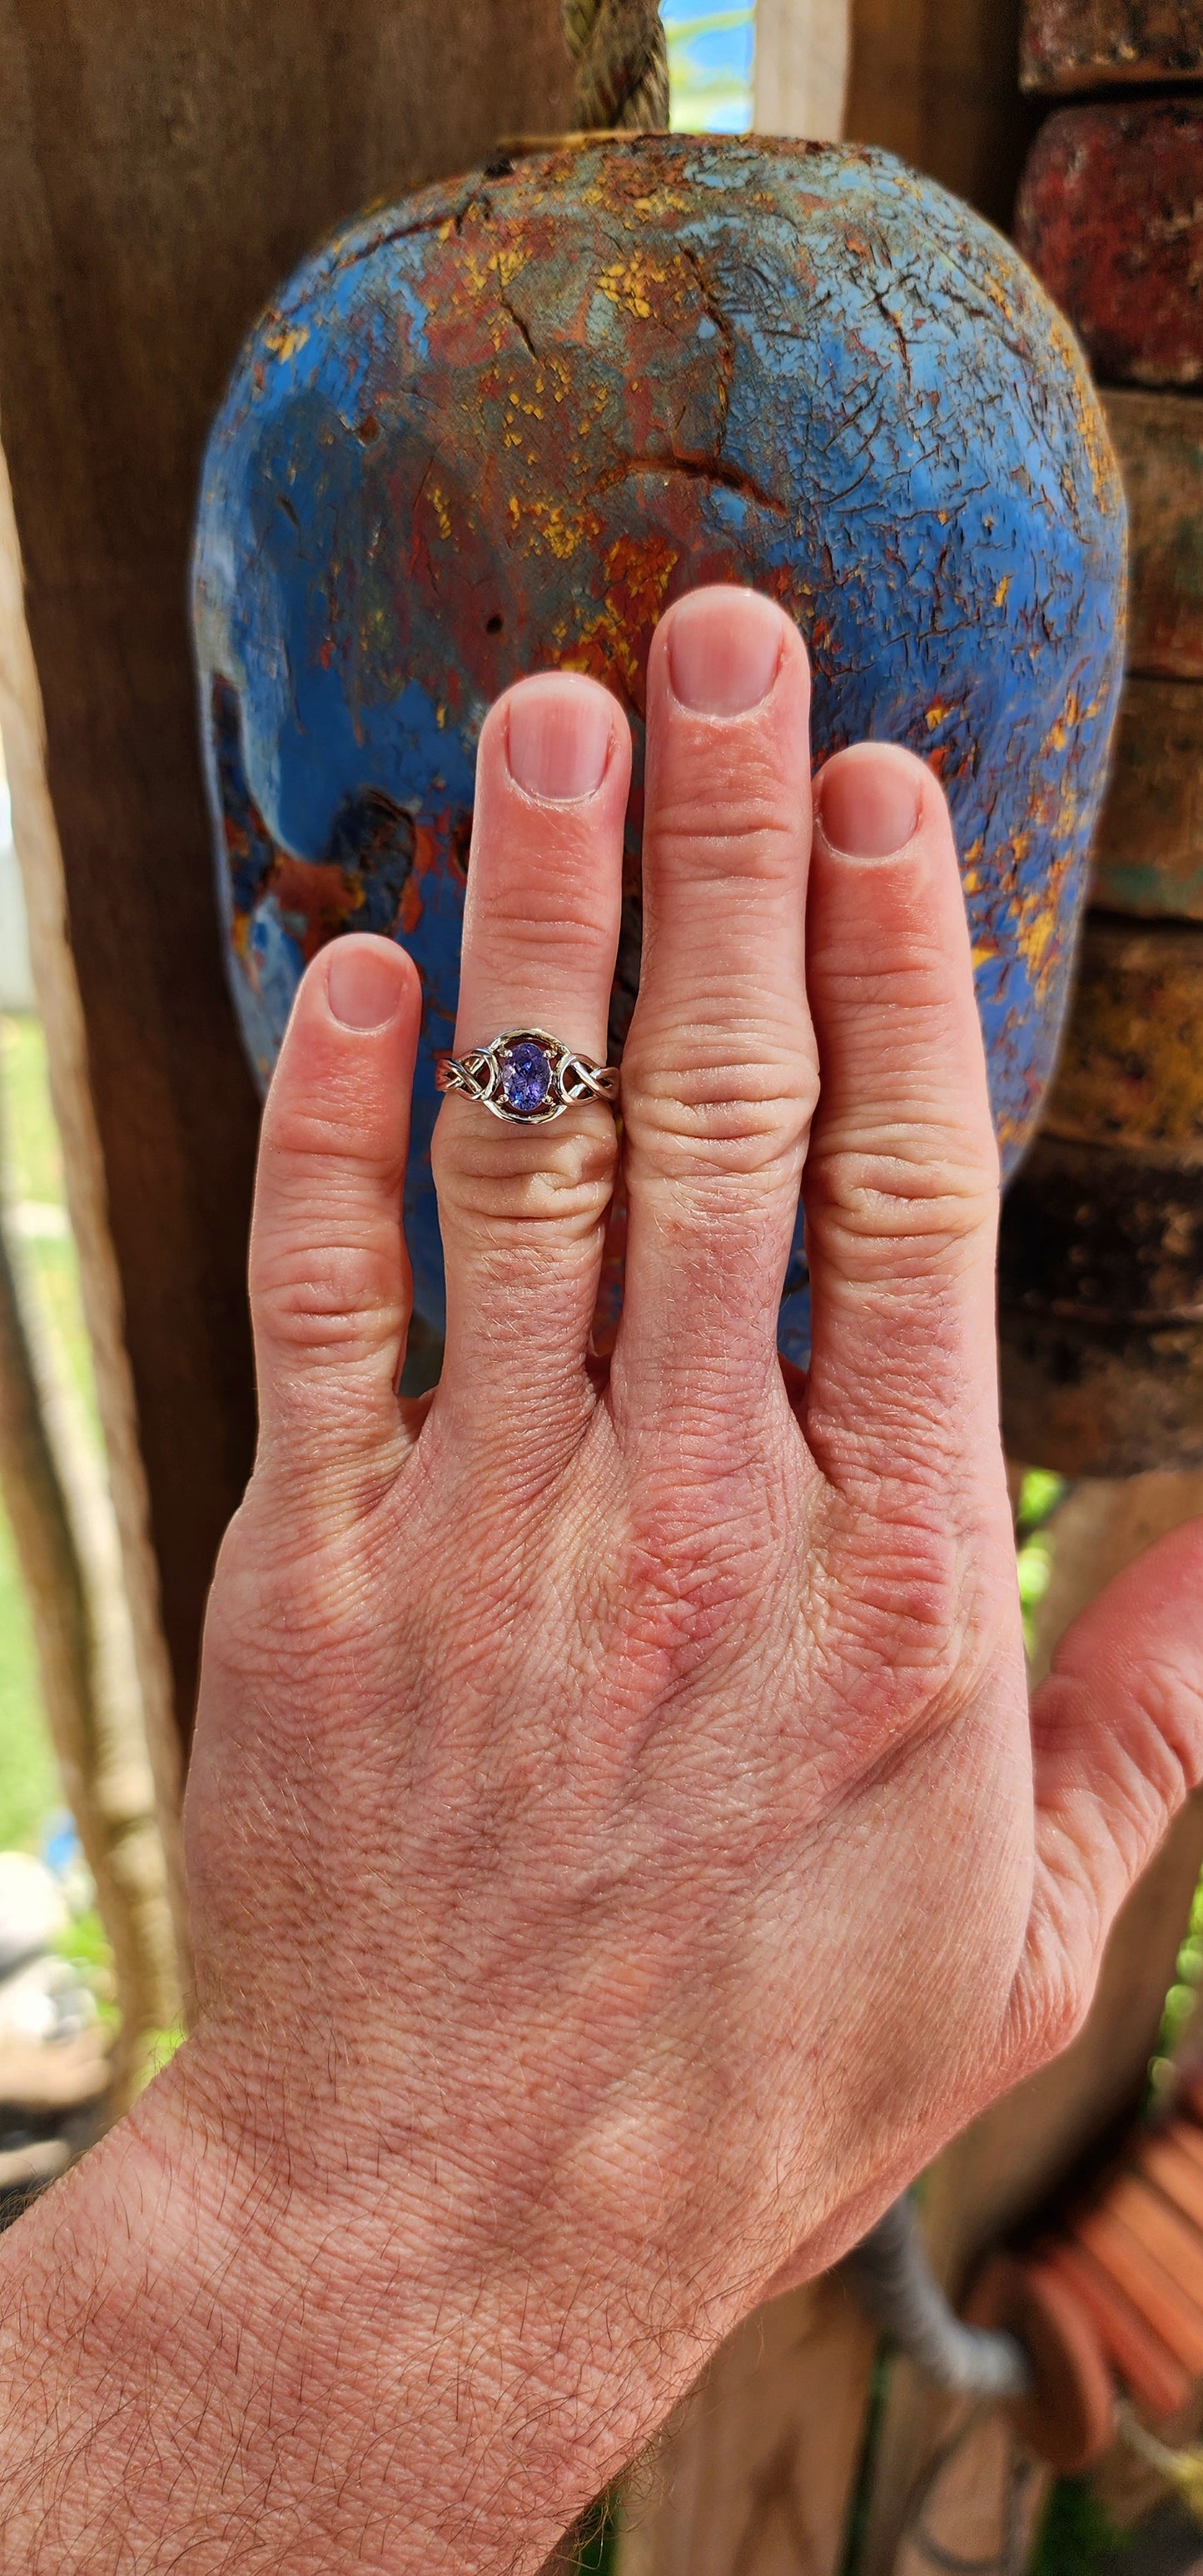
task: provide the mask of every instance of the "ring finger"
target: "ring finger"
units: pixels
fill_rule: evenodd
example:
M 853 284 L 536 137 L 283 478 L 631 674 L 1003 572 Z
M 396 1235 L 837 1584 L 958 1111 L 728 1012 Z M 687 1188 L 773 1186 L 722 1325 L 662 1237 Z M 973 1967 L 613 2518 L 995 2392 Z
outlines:
M 503 1030 L 541 1028 L 593 1061 L 604 1062 L 608 1008 L 619 930 L 622 834 L 630 771 L 630 736 L 620 708 L 604 689 L 577 674 L 548 673 L 520 683 L 491 709 L 480 743 L 455 1053 L 487 1045 Z M 447 1343 L 437 1410 L 464 1443 L 501 1447 L 537 1478 L 549 1455 L 571 1441 L 592 1401 L 585 1362 L 616 1155 L 613 1115 L 600 1101 L 571 1108 L 547 1125 L 501 1122 L 473 1099 L 450 1096 L 438 1121 L 433 1156 L 447 1277 Z

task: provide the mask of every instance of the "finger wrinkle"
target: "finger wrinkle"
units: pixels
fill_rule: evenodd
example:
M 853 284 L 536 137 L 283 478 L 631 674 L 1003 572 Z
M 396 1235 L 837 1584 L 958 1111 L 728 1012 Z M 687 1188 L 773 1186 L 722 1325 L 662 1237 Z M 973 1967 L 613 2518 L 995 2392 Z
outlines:
M 645 899 L 654 905 L 659 880 L 666 884 L 727 885 L 734 878 L 749 883 L 792 889 L 799 888 L 804 851 L 796 815 L 777 808 L 769 813 L 757 813 L 744 804 L 725 821 L 712 804 L 671 822 L 658 813 L 645 840 Z

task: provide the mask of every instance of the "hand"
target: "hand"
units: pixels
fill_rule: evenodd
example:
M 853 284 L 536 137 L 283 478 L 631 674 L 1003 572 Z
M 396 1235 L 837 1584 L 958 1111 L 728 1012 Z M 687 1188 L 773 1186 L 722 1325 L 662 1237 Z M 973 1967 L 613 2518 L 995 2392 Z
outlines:
M 87 2311 L 99 2386 L 136 2421 L 134 2346 L 154 2350 L 154 2454 L 128 2499 L 136 2565 L 224 2568 L 534 2569 L 579 2507 L 648 2436 L 726 2330 L 773 2284 L 829 2263 L 955 2128 L 1069 2038 L 1089 1997 L 1106 1925 L 1200 1764 L 1203 1539 L 1178 1532 L 1077 1623 L 1029 1723 L 1011 1529 L 997 1425 L 992 1294 L 997 1175 L 956 860 L 939 786 L 919 761 L 882 745 L 852 748 L 827 765 L 811 830 L 805 652 L 768 601 L 730 590 L 694 593 L 664 619 L 649 664 L 643 980 L 622 1074 L 629 1237 L 623 1322 L 608 1372 L 588 1351 L 616 1134 L 600 1105 L 527 1130 L 449 1098 L 435 1140 L 448 1284 L 446 1368 L 432 1400 L 396 1400 L 410 1295 L 398 1210 L 420 991 L 400 948 L 352 938 L 324 952 L 302 987 L 266 1113 L 251 1265 L 263 1432 L 253 1484 L 224 1546 L 211 1607 L 187 1819 L 203 2021 L 133 2123 L 51 2199 L 91 2246 L 122 2203 L 126 2247 Z M 457 1045 L 533 1022 L 604 1059 L 630 745 L 620 709 L 588 680 L 548 674 L 503 698 L 483 728 Z M 814 1358 L 805 1383 L 782 1374 L 774 1326 L 800 1181 L 814 1288 Z

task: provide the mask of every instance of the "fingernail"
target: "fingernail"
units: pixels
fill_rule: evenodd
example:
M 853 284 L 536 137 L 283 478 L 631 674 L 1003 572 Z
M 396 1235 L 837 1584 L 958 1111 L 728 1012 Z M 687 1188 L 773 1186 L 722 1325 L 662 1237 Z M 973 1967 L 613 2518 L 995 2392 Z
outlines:
M 780 660 L 782 642 L 781 615 L 772 603 L 752 591 L 725 585 L 688 595 L 676 608 L 669 623 L 668 652 L 673 691 L 680 702 L 693 711 L 729 716 L 747 711 L 759 704 L 772 686 Z
M 403 981 L 395 955 L 390 954 L 391 942 L 358 939 L 334 945 L 327 974 L 327 997 L 332 1016 L 344 1026 L 362 1032 L 383 1027 L 396 1015 Z
M 609 696 L 595 683 L 574 674 L 552 673 L 522 683 L 510 700 L 508 716 L 508 757 L 512 777 L 527 793 L 543 801 L 566 802 L 582 799 L 598 789 L 606 768 L 613 721 Z
M 829 845 L 846 856 L 883 858 L 904 847 L 913 838 L 919 823 L 920 799 L 912 762 L 887 746 L 864 745 L 838 757 L 821 775 L 816 790 L 819 816 Z

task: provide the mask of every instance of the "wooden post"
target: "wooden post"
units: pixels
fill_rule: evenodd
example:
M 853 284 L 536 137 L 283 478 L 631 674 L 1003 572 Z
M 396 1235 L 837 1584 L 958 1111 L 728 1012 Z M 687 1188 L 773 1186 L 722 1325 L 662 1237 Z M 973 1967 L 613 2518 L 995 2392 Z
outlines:
M 49 808 L 62 847 L 63 885 L 33 886 L 31 909 L 53 916 L 63 902 L 81 1015 L 74 1067 L 86 1076 L 98 1160 L 85 1174 L 65 1122 L 72 1211 L 89 1191 L 111 1236 L 111 1256 L 80 1237 L 90 1315 L 105 1303 L 118 1373 L 128 1360 L 128 1411 L 106 1398 L 105 1433 L 123 1449 L 146 1506 L 118 1495 L 127 1562 L 151 1549 L 179 1727 L 190 1724 L 201 1613 L 216 1546 L 250 1465 L 254 1415 L 242 1273 L 257 1111 L 224 987 L 199 763 L 187 610 L 187 562 L 202 440 L 244 331 L 281 277 L 334 222 L 366 202 L 486 156 L 500 130 L 551 130 L 567 121 L 571 82 L 554 0 L 235 0 L 217 11 L 200 0 L 0 0 L 0 417 L 25 576 L 28 625 L 44 704 Z M 36 875 L 18 748 L 12 767 L 16 828 Z M 142 1582 L 144 1661 L 153 1657 Z M 107 1280 L 87 1288 L 94 1253 Z
M 756 0 L 753 124 L 757 133 L 795 135 L 814 140 L 838 139 L 844 131 L 851 23 L 851 0 Z
M 26 1298 L 0 1210 L 0 1486 L 13 1531 L 34 1632 L 47 1723 L 115 1959 L 123 2021 L 114 2066 L 112 2108 L 124 2110 L 136 2089 L 147 2035 L 179 2019 L 180 1996 L 163 1854 L 153 1815 L 153 1791 L 117 1567 L 110 1543 L 111 1518 L 90 1439 L 76 1421 L 71 1390 L 60 1378 L 35 1305 Z
M 173 1713 L 171 1676 L 160 1621 L 158 1577 L 149 1532 L 149 1510 L 123 1319 L 122 1290 L 108 1220 L 103 1159 L 88 1075 L 88 1047 L 68 923 L 62 855 L 46 782 L 43 707 L 23 608 L 21 566 L 7 470 L 0 452 L 0 716 L 23 879 L 35 989 L 47 1039 L 54 1109 L 63 1151 L 67 1189 L 105 1442 L 112 1524 L 103 1503 L 82 1516 L 98 1535 L 91 1566 L 94 1603 L 121 1581 L 123 1602 L 108 1602 L 101 1616 L 115 1648 L 106 1663 L 118 1700 L 136 1701 L 152 1775 L 159 1836 L 164 1856 L 178 1980 L 186 2006 L 189 1999 L 190 1957 L 180 1829 L 180 1744 Z M 131 2022 L 137 2021 L 139 1980 L 125 1997 Z M 67 1747 L 59 1729 L 60 1760 Z
M 887 147 L 962 196 L 1007 231 L 1019 172 L 1039 115 L 1018 93 L 1019 0 L 853 0 L 850 66 L 845 131 L 850 138 Z
M 849 2508 L 859 2465 L 876 2339 L 843 2278 L 834 2274 L 786 2295 L 758 2311 L 726 2340 L 697 2389 L 677 2412 L 654 2450 L 631 2473 L 621 2513 L 617 2576 L 837 2576 L 843 2562 Z

